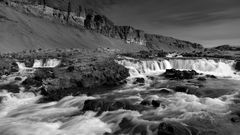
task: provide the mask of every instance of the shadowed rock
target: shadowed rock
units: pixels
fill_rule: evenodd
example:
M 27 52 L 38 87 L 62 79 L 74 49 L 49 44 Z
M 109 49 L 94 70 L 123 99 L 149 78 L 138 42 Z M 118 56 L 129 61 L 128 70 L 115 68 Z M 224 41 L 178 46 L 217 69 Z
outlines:
M 174 69 L 167 69 L 165 73 L 163 74 L 166 78 L 171 79 L 177 80 L 188 79 L 192 79 L 197 75 L 199 74 L 197 72 L 193 70 L 189 71 L 184 71 L 186 70 L 182 71 Z
M 113 111 L 121 109 L 131 110 L 138 111 L 142 111 L 146 109 L 146 107 L 139 105 L 131 104 L 130 102 L 126 101 L 115 101 L 103 99 L 97 99 L 95 100 L 86 100 L 84 104 L 84 106 L 82 110 L 83 111 L 94 111 L 99 113 L 100 114 L 105 111 Z

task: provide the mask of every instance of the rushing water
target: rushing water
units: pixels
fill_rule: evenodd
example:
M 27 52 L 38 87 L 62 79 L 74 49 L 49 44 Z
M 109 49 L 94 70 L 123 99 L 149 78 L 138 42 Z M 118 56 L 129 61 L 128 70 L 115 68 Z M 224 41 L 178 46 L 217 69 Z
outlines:
M 197 59 L 193 60 L 189 59 L 149 60 L 139 60 L 123 58 L 123 59 L 115 61 L 129 68 L 130 74 L 127 85 L 112 92 L 89 96 L 81 95 L 75 97 L 71 96 L 66 97 L 59 101 L 47 103 L 36 103 L 42 97 L 29 92 L 12 93 L 2 89 L 0 93 L 1 102 L 0 107 L 0 135 L 92 135 L 100 135 L 105 133 L 112 134 L 151 134 L 155 135 L 159 134 L 159 124 L 163 122 L 175 122 L 180 123 L 180 126 L 192 126 L 205 132 L 200 135 L 212 135 L 216 134 L 223 135 L 238 135 L 240 132 L 239 124 L 233 123 L 229 120 L 232 112 L 236 110 L 237 101 L 239 97 L 239 91 L 240 85 L 238 79 L 239 77 L 233 67 L 235 63 L 230 60 L 217 60 Z M 95 112 L 90 111 L 84 112 L 81 111 L 86 100 L 91 99 L 104 99 L 119 101 L 124 100 L 134 105 L 138 105 L 143 101 L 160 101 L 160 107 L 147 107 L 141 111 L 126 110 L 122 109 L 104 112 L 99 115 Z M 190 70 L 194 69 L 198 72 L 205 74 L 215 74 L 219 79 L 209 79 L 205 82 L 201 82 L 202 88 L 195 85 L 197 79 L 190 81 L 181 81 L 167 80 L 158 75 L 171 68 L 183 70 Z M 186 84 L 192 87 L 200 89 L 203 95 L 201 96 L 179 92 L 175 92 L 171 87 L 180 84 Z M 20 70 L 32 69 L 40 67 L 54 67 L 61 63 L 57 60 L 50 60 L 44 63 L 40 60 L 35 60 L 33 67 L 28 68 L 22 63 L 18 63 Z M 144 84 L 133 84 L 136 77 L 142 77 L 146 80 Z M 180 129 L 178 135 L 186 135 Z M 149 79 L 150 76 L 155 79 Z M 11 81 L 11 79 L 5 81 Z

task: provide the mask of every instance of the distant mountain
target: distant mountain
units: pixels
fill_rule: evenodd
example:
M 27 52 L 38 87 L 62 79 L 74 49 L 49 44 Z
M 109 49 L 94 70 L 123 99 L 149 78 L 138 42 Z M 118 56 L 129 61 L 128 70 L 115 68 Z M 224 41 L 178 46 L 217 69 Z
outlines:
M 222 45 L 220 46 L 215 47 L 212 49 L 216 49 L 222 51 L 240 51 L 240 47 L 236 46 L 226 45 Z
M 143 30 L 139 30 L 129 26 L 118 26 L 102 14 L 84 6 L 80 0 L 1 0 L 7 5 L 12 8 L 14 8 L 21 12 L 16 12 L 2 4 L 0 10 L 0 21 L 1 29 L 0 27 L 1 41 L 1 50 L 17 50 L 22 49 L 21 45 L 25 48 L 34 48 L 38 47 L 45 48 L 65 48 L 69 47 L 74 48 L 84 48 L 91 49 L 99 47 L 105 47 L 133 51 L 144 50 L 146 49 L 153 50 L 176 51 L 185 52 L 205 49 L 202 45 L 164 36 L 145 33 Z M 43 20 L 32 16 L 44 18 Z M 75 26 L 73 27 L 68 27 L 67 25 Z M 46 21 L 46 19 L 50 20 L 52 22 Z M 61 23 L 66 25 L 58 24 Z

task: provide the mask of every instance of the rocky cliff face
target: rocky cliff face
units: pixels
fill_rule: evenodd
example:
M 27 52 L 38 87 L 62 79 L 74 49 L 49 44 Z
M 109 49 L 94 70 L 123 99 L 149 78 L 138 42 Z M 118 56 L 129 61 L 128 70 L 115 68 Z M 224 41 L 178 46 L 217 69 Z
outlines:
M 89 30 L 102 34 L 108 37 L 124 40 L 127 44 L 136 44 L 144 46 L 151 50 L 182 51 L 186 51 L 201 50 L 203 49 L 202 45 L 172 38 L 159 35 L 149 34 L 141 30 L 136 29 L 130 26 L 117 26 L 110 20 L 105 16 L 91 9 L 86 8 L 82 6 L 80 1 L 74 0 L 30 0 L 6 0 L 7 4 L 18 9 L 20 9 L 25 12 L 28 13 L 45 18 L 47 18 L 51 20 L 56 19 L 63 23 L 67 23 L 76 26 L 80 27 L 84 27 Z
M 240 51 L 240 47 L 236 46 L 226 45 L 222 45 L 220 46 L 214 47 L 211 49 L 216 49 L 222 51 Z

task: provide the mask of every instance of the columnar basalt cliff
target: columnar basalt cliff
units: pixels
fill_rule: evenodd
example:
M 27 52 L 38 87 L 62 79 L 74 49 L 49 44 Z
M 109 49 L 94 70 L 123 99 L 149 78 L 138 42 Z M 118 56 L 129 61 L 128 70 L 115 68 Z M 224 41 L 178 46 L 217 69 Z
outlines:
M 119 26 L 115 25 L 112 21 L 102 14 L 84 6 L 80 1 L 74 0 L 30 0 L 4 0 L 6 4 L 17 9 L 26 13 L 41 17 L 46 18 L 53 21 L 60 21 L 61 23 L 68 24 L 79 27 L 87 29 L 94 32 L 99 33 L 107 37 L 124 40 L 128 44 L 137 44 L 142 46 L 146 46 L 148 49 L 153 50 L 178 51 L 183 52 L 181 51 L 185 51 L 202 50 L 203 49 L 202 45 L 172 38 L 164 36 L 145 33 L 144 31 L 134 28 L 130 26 Z

